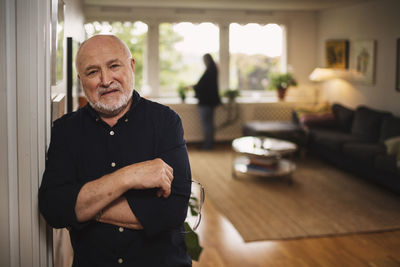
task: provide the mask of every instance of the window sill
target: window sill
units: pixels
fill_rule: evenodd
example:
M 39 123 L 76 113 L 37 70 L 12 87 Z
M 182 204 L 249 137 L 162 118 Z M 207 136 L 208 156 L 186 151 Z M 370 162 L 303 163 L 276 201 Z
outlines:
M 287 102 L 288 103 L 296 103 L 300 102 L 295 99 L 288 98 L 284 100 L 286 101 L 279 101 L 277 97 L 275 96 L 268 96 L 256 97 L 246 96 L 236 97 L 236 102 L 239 103 L 283 103 Z M 182 104 L 194 105 L 198 103 L 197 99 L 193 97 L 187 97 L 184 102 L 178 97 L 160 97 L 158 98 L 149 98 L 149 100 L 160 103 L 165 105 Z M 224 97 L 221 99 L 223 104 L 228 103 L 228 99 Z

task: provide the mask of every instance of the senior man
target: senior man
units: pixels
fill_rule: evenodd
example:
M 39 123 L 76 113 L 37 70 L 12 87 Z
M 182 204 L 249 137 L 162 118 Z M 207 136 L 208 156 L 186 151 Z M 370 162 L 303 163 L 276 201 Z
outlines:
M 56 228 L 68 227 L 74 252 L 73 267 L 106 266 L 191 266 L 191 261 L 186 250 L 183 223 L 186 217 L 191 188 L 191 173 L 181 121 L 178 115 L 169 108 L 142 98 L 134 89 L 134 61 L 128 48 L 120 39 L 111 35 L 97 35 L 87 40 L 81 45 L 76 58 L 78 74 L 89 104 L 75 112 L 65 115 L 54 123 L 45 171 L 39 193 L 39 208 L 49 225 Z

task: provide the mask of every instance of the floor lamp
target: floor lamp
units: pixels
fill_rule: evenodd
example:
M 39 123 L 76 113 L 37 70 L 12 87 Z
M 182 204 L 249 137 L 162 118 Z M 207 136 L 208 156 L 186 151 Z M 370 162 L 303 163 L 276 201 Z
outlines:
M 331 79 L 336 78 L 335 70 L 330 68 L 315 68 L 309 76 L 309 79 L 315 83 L 318 83 L 326 81 Z M 320 95 L 320 90 L 319 86 L 316 85 L 318 84 L 314 84 L 314 89 L 315 105 L 318 104 Z

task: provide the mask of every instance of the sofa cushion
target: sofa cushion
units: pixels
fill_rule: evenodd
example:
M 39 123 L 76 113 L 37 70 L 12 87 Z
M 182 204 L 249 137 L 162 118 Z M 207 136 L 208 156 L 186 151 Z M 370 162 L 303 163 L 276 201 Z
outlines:
M 320 129 L 312 129 L 309 134 L 310 134 L 311 141 L 313 144 L 323 146 L 335 151 L 342 151 L 342 145 L 346 142 L 354 141 L 358 141 L 360 139 L 355 136 L 348 133 L 345 133 L 341 131 L 326 130 Z
M 353 125 L 352 123 L 351 133 L 363 139 L 370 141 L 378 141 L 381 127 L 382 119 L 386 116 L 390 115 L 390 113 L 377 111 L 364 106 L 361 106 L 356 109 L 354 116 Z
M 396 136 L 400 136 L 400 118 L 392 115 L 388 116 L 385 116 L 382 122 L 381 130 L 380 133 L 380 137 L 379 141 L 382 142 L 383 142 L 389 138 L 395 137 Z
M 302 116 L 299 121 L 303 128 L 304 127 L 325 127 L 323 128 L 329 127 L 333 128 L 336 124 L 335 119 L 332 113 L 326 113 L 324 114 L 307 114 Z
M 379 156 L 378 154 L 374 160 L 374 165 L 373 165 L 375 169 L 381 172 L 386 172 L 396 174 L 400 173 L 400 172 L 397 165 L 396 158 L 395 156 L 391 155 L 384 154 L 380 154 Z
M 386 154 L 386 147 L 382 144 L 378 143 L 362 142 L 347 142 L 343 144 L 342 148 L 343 154 L 359 162 L 363 162 L 365 164 L 373 165 L 374 159 L 377 155 L 382 154 Z
M 343 106 L 343 105 L 336 103 L 332 105 L 332 111 L 334 115 L 335 119 L 340 130 L 347 132 L 349 132 L 350 131 L 353 120 L 354 114 L 354 110 L 348 108 Z

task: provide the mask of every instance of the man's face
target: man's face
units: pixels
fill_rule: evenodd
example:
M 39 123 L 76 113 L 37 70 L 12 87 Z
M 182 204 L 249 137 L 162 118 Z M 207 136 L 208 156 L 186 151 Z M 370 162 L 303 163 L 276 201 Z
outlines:
M 83 87 L 85 93 L 91 106 L 102 115 L 111 117 L 117 115 L 125 109 L 129 102 L 134 88 L 134 62 L 126 48 L 118 39 L 108 36 L 97 36 L 84 43 L 77 57 L 78 75 Z

